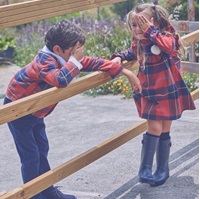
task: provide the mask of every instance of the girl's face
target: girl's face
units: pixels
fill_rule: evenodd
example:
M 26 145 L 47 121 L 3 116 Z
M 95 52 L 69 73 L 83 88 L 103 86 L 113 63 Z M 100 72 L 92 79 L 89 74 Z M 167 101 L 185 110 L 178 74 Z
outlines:
M 138 16 L 144 15 L 142 16 L 145 16 L 150 22 L 151 17 L 150 16 L 146 14 L 141 12 L 142 13 L 139 13 L 132 18 L 131 30 L 132 30 L 133 35 L 136 39 L 141 40 L 146 39 L 144 36 L 144 34 L 140 27 L 138 23 Z

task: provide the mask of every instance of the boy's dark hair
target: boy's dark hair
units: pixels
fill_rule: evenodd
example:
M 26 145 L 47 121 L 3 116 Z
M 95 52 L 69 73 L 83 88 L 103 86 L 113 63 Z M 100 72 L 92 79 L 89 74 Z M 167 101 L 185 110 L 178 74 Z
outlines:
M 77 42 L 80 42 L 81 46 L 85 44 L 85 37 L 83 32 L 82 29 L 73 23 L 67 20 L 63 20 L 59 22 L 58 22 L 51 27 L 47 32 L 45 36 L 45 44 L 49 50 L 53 52 L 53 48 L 56 44 L 57 45 L 63 50 L 65 50 L 71 47 L 74 47 Z

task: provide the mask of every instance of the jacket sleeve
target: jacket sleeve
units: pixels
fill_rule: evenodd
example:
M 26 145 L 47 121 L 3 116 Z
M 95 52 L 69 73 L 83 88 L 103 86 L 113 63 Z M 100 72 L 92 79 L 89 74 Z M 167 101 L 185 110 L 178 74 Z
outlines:
M 52 57 L 47 57 L 49 58 L 44 61 L 41 61 L 41 59 L 38 63 L 36 60 L 37 66 L 39 69 L 38 77 L 42 80 L 51 85 L 57 87 L 66 87 L 72 80 L 72 79 L 80 73 L 80 71 L 76 64 L 71 61 L 66 62 L 61 68 L 58 67 L 60 63 Z
M 83 68 L 80 70 L 86 72 L 99 71 L 106 72 L 112 77 L 110 78 L 114 78 L 122 71 L 123 67 L 118 64 L 111 62 L 111 61 L 100 58 L 88 57 L 86 56 L 81 62 Z
M 144 33 L 144 36 L 149 39 L 163 51 L 168 54 L 172 54 L 176 50 L 176 39 L 174 38 L 174 34 L 167 32 L 161 33 L 159 29 L 155 29 L 155 27 L 154 26 L 150 26 Z
M 115 58 L 116 57 L 120 57 L 122 61 L 132 61 L 137 59 L 136 53 L 137 43 L 135 42 L 133 42 L 130 48 L 124 51 L 118 52 L 114 54 L 111 56 L 111 60 Z

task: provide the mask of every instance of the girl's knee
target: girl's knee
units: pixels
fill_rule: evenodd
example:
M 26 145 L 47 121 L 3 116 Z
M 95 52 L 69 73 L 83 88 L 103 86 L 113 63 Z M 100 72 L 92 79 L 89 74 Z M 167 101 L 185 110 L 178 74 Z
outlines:
M 148 133 L 155 135 L 160 136 L 160 135 L 162 131 L 162 121 L 152 120 L 148 120 Z

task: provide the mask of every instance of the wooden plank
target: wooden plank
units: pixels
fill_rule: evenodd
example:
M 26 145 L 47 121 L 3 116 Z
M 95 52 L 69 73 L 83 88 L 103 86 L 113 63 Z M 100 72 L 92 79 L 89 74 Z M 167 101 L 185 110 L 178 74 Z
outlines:
M 23 185 L 23 186 L 17 188 L 10 192 L 9 192 L 1 197 L 1 199 L 10 199 L 29 198 L 45 189 L 50 186 L 72 174 L 88 165 L 93 162 L 112 151 L 120 146 L 124 144 L 143 132 L 147 129 L 147 123 L 146 121 L 142 121 L 113 137 L 105 141 L 85 152 L 72 159 L 67 162 L 48 172 Z
M 191 62 L 182 61 L 181 64 L 181 69 L 182 71 L 194 73 L 199 74 L 199 63 Z
M 9 27 L 27 23 L 53 17 L 81 11 L 99 7 L 112 4 L 115 3 L 124 1 L 126 0 L 71 0 L 62 0 L 58 1 L 48 0 L 34 0 L 36 1 L 26 2 L 5 6 L 0 7 L 0 19 L 1 17 L 0 25 L 0 29 L 7 28 Z
M 75 1 L 69 0 L 69 2 L 66 2 L 66 0 L 64 1 L 56 1 L 45 3 L 45 1 L 39 2 L 37 3 L 39 4 L 26 7 L 28 6 L 21 7 L 23 6 L 10 7 L 10 9 L 6 11 L 5 8 L 1 8 L 0 6 L 1 14 L 0 12 L 1 21 L 0 23 L 3 23 L 15 20 L 24 19 L 25 17 L 26 16 L 30 18 L 30 17 L 35 16 L 38 14 L 40 14 L 42 15 L 49 12 L 52 13 L 54 8 L 56 12 L 61 10 L 62 11 L 65 7 L 68 9 L 73 8 L 79 5 L 83 6 L 85 2 L 80 0 L 73 0 Z M 88 2 L 85 4 L 88 5 Z M 39 6 L 39 10 L 38 8 Z
M 189 53 L 189 61 L 191 62 L 195 62 L 196 58 L 195 51 L 195 45 L 194 45 L 198 40 L 199 42 L 199 30 L 198 30 L 196 31 L 195 31 L 189 34 L 190 36 L 191 37 L 186 37 L 186 35 L 182 37 L 183 41 L 183 45 L 186 46 L 190 46 Z
M 181 39 L 183 42 L 184 46 L 189 46 L 193 44 L 194 44 L 199 41 L 199 30 L 195 30 L 197 31 L 194 31 L 186 35 L 181 37 Z
M 199 22 L 195 21 L 176 21 L 172 20 L 170 21 L 172 25 L 176 30 L 176 31 L 181 32 L 186 32 L 186 33 L 195 31 L 199 29 Z
M 60 1 L 56 1 L 45 3 L 45 1 L 42 1 L 42 4 L 38 5 L 28 6 L 30 7 L 20 8 L 15 8 L 14 10 L 12 9 L 8 11 L 4 11 L 0 13 L 1 21 L 0 23 L 3 23 L 15 20 L 22 20 L 26 17 L 30 18 L 39 14 L 42 15 L 50 13 L 64 12 L 66 9 L 66 11 L 64 14 L 69 12 L 75 8 L 79 8 L 77 9 L 81 11 L 81 10 L 89 8 L 88 6 L 92 5 L 96 7 L 109 3 L 112 3 L 112 1 L 98 0 L 98 2 L 94 3 L 88 2 L 90 1 L 74 0 L 75 1 L 69 0 L 64 0 Z M 39 5 L 40 9 L 38 9 L 38 7 Z
M 80 93 L 81 93 L 87 90 L 95 87 L 110 80 L 110 76 L 107 73 L 95 72 L 80 78 L 71 82 L 66 88 L 58 88 L 54 87 L 49 89 L 32 95 L 18 100 L 8 104 L 1 106 L 0 107 L 0 125 L 9 121 L 10 121 L 14 120 L 23 116 L 34 112 L 50 105 L 51 105 Z M 125 63 L 125 65 L 126 69 L 134 70 L 136 69 L 138 65 L 137 64 L 133 65 L 133 62 Z
M 199 99 L 199 88 L 191 92 L 192 97 L 194 101 L 198 99 Z
M 0 16 L 3 17 L 7 16 L 6 14 L 7 12 L 9 16 L 12 16 L 14 14 L 20 14 L 20 10 L 25 13 L 28 12 L 25 10 L 30 8 L 30 6 L 33 10 L 32 11 L 38 10 L 39 7 L 46 5 L 47 8 L 49 8 L 52 6 L 56 6 L 56 4 L 61 5 L 66 5 L 72 6 L 69 4 L 71 4 L 79 2 L 81 3 L 81 0 L 59 0 L 55 1 L 56 0 L 30 0 L 32 1 L 28 1 L 17 3 L 4 6 L 0 6 L 0 12 L 1 10 Z M 99 2 L 106 2 L 105 0 L 82 0 L 85 4 L 97 4 L 97 6 Z M 107 0 L 107 2 L 110 2 L 113 0 Z M 29 9 L 28 11 L 30 11 Z
M 191 32 L 195 31 L 199 29 L 199 20 L 198 22 L 196 21 L 190 21 L 189 24 L 189 32 Z
M 0 196 L 5 195 L 7 193 L 5 192 L 0 192 Z

